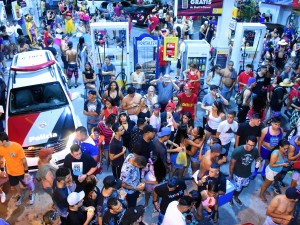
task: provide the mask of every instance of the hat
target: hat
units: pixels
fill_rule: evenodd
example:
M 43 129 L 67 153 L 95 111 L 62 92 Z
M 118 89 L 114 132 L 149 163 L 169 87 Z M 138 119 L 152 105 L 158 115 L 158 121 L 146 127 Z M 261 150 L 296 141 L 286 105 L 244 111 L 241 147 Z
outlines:
M 49 155 L 53 154 L 54 150 L 54 148 L 43 148 L 39 151 L 38 155 L 40 159 L 44 159 L 48 157 Z
M 286 78 L 283 80 L 284 81 L 279 84 L 279 85 L 283 87 L 291 87 L 295 84 L 293 83 L 288 79 L 290 78 Z
M 291 187 L 287 189 L 285 193 L 286 197 L 289 199 L 300 199 L 300 190 L 296 189 L 298 188 L 293 188 Z
M 66 38 L 68 35 L 66 34 L 62 34 L 62 39 Z
M 249 86 L 254 83 L 256 82 L 256 78 L 250 77 L 248 80 L 248 86 Z
M 170 82 L 170 78 L 171 78 L 169 74 L 165 74 L 163 77 L 163 82 Z
M 173 177 L 169 179 L 167 184 L 169 188 L 173 188 L 177 186 L 179 183 L 178 178 L 177 177 Z
M 141 205 L 137 205 L 139 206 L 132 207 L 127 209 L 124 214 L 122 218 L 121 223 L 123 225 L 130 225 L 136 223 L 138 219 L 144 215 L 145 210 L 143 206 Z
M 111 187 L 113 188 L 118 189 L 121 187 L 122 181 L 119 179 L 115 179 L 115 177 L 111 175 L 108 176 L 103 179 L 104 188 L 108 188 Z
M 171 107 L 173 111 L 175 108 L 175 104 L 171 102 L 169 102 L 166 106 L 165 108 L 170 107 Z
M 288 45 L 288 44 L 285 39 L 283 39 L 277 42 L 279 43 L 276 44 L 281 45 Z
M 49 45 L 53 43 L 53 39 L 51 38 L 47 40 L 47 44 Z
M 53 210 L 50 210 L 46 212 L 43 216 L 43 222 L 46 224 L 52 224 L 53 222 L 54 221 L 55 221 L 58 216 L 59 218 L 59 216 L 58 212 Z
M 94 90 L 90 90 L 89 89 L 88 94 L 96 95 L 96 91 Z
M 72 192 L 72 193 L 68 195 L 67 200 L 69 205 L 72 206 L 73 206 L 79 203 L 85 196 L 85 195 L 84 191 L 80 191 L 82 192 L 77 193 L 79 192 Z
M 143 129 L 144 134 L 145 133 L 152 132 L 157 132 L 157 129 L 152 127 L 152 125 L 145 125 Z
M 67 47 L 72 47 L 73 46 L 73 42 L 71 41 L 69 41 L 67 45 L 69 46 Z
M 210 88 L 210 90 L 215 90 L 219 89 L 219 87 L 215 85 L 211 85 Z
M 193 89 L 193 85 L 192 87 L 191 83 L 187 83 L 184 85 L 184 89 Z
M 117 132 L 119 128 L 119 127 L 122 125 L 118 123 L 114 123 L 112 127 L 113 132 Z
M 163 127 L 159 133 L 156 135 L 160 138 L 165 136 L 169 136 L 171 133 L 171 128 L 169 127 Z
M 159 103 L 155 103 L 153 106 L 153 110 L 154 109 L 160 110 L 161 108 L 160 104 Z
M 222 146 L 220 144 L 216 143 L 212 145 L 211 148 L 211 152 L 223 154 L 225 154 L 226 150 L 222 148 Z

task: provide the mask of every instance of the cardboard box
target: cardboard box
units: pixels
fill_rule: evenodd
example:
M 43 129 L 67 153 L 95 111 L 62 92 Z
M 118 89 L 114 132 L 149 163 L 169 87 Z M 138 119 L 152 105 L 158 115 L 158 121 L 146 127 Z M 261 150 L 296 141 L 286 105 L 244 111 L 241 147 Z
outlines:
M 224 195 L 220 195 L 219 198 L 219 202 L 218 200 L 219 206 L 219 207 L 227 203 L 232 199 L 233 195 L 235 189 L 233 184 L 228 180 L 226 180 L 226 193 Z

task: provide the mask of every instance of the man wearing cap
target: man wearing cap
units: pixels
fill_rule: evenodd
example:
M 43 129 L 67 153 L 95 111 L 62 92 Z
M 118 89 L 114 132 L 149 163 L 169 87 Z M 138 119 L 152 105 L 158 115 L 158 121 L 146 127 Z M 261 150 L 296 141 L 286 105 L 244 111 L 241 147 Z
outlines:
M 80 191 L 82 192 L 73 192 L 68 195 L 67 199 L 69 206 L 69 213 L 67 219 L 67 224 L 78 225 L 85 225 L 89 224 L 92 220 L 94 216 L 95 212 L 95 208 L 92 206 L 85 208 L 85 211 L 83 211 L 83 203 L 85 195 L 84 191 Z
M 103 180 L 103 189 L 102 189 L 100 194 L 98 197 L 97 206 L 96 211 L 97 209 L 97 220 L 99 225 L 102 225 L 102 220 L 105 213 L 108 210 L 107 205 L 107 201 L 111 198 L 117 198 L 120 196 L 119 195 L 117 190 L 121 188 L 122 182 L 121 180 L 115 178 L 115 177 L 111 175 L 106 177 Z
M 130 153 L 132 153 L 134 148 L 135 143 L 141 138 L 142 138 L 143 134 L 143 130 L 144 126 L 148 124 L 148 122 L 143 118 L 138 118 L 137 123 L 133 129 L 130 136 L 129 149 L 128 149 Z
M 293 214 L 297 200 L 298 202 L 300 198 L 300 191 L 295 188 L 290 187 L 286 190 L 285 194 L 276 195 L 271 201 L 269 205 L 268 206 L 266 213 L 267 217 L 263 225 L 288 225 L 293 218 Z
M 205 112 L 203 118 L 203 126 L 204 128 L 207 121 L 207 118 L 208 112 L 212 107 L 213 103 L 216 101 L 221 101 L 225 106 L 229 105 L 229 103 L 218 91 L 218 89 L 219 87 L 215 85 L 211 85 L 210 88 L 210 92 L 206 94 L 203 98 L 202 102 L 201 107 Z
M 153 108 L 153 112 L 151 116 L 150 117 L 149 124 L 158 130 L 160 130 L 161 124 L 161 119 L 160 112 L 161 108 L 159 103 L 155 103 L 152 108 Z
M 151 157 L 151 153 L 153 150 L 153 143 L 152 139 L 155 137 L 157 130 L 150 125 L 145 125 L 143 129 L 143 137 L 138 140 L 134 146 L 133 151 L 133 153 L 137 155 L 144 156 L 147 160 Z
M 49 50 L 57 60 L 58 55 L 57 52 L 57 51 L 53 46 L 53 39 L 51 38 L 47 40 L 48 47 L 47 45 L 44 49 L 45 50 Z
M 251 78 L 248 79 L 248 85 L 243 87 L 244 88 L 240 91 L 242 96 L 242 105 L 238 105 L 238 115 L 237 113 L 238 122 L 241 123 L 245 122 L 246 120 L 247 115 L 250 109 L 250 104 L 251 100 L 252 90 L 256 85 L 256 78 L 251 77 Z
M 100 99 L 99 101 L 96 97 L 96 91 L 94 90 L 89 90 L 88 93 L 88 99 L 85 101 L 84 106 L 83 114 L 87 116 L 87 129 L 90 134 L 92 129 L 92 128 L 97 126 L 100 120 L 101 104 Z
M 158 93 L 158 103 L 160 104 L 161 108 L 161 112 L 163 112 L 170 99 L 172 98 L 174 89 L 178 91 L 180 89 L 174 82 L 169 74 L 165 74 L 164 76 L 159 78 L 160 79 L 155 79 L 149 82 L 151 83 L 149 84 L 156 85 Z
M 216 143 L 212 145 L 210 150 L 207 151 L 202 157 L 200 161 L 200 168 L 198 176 L 200 178 L 202 178 L 206 172 L 207 171 L 208 171 L 212 164 L 217 162 L 220 164 L 226 162 L 226 158 L 224 155 L 223 158 L 220 160 L 218 160 L 218 158 L 222 153 L 222 155 L 226 153 L 226 151 L 220 144 Z
M 263 65 L 260 67 L 260 71 L 258 72 L 257 73 L 255 77 L 256 79 L 256 83 L 255 87 L 252 88 L 252 98 L 259 94 L 264 86 L 265 87 L 270 86 L 271 78 L 266 78 L 267 70 L 267 66 Z
M 64 167 L 69 168 L 72 172 L 72 177 L 76 184 L 76 191 L 80 191 L 83 190 L 83 182 L 87 177 L 88 176 L 94 174 L 97 169 L 97 164 L 93 157 L 85 153 L 82 153 L 82 151 L 79 145 L 75 144 L 73 144 L 70 149 L 72 151 L 65 157 L 64 162 Z
M 164 217 L 165 214 L 169 204 L 173 201 L 179 200 L 183 195 L 184 197 L 184 191 L 185 191 L 187 187 L 184 181 L 180 180 L 176 177 L 173 177 L 169 179 L 167 183 L 164 183 L 155 187 L 154 189 L 153 196 L 153 200 L 154 208 L 158 211 L 159 211 L 158 223 L 156 224 L 160 225 L 162 224 Z M 159 202 L 159 198 L 161 198 L 160 204 Z
M 68 49 L 67 41 L 66 43 L 68 37 L 67 34 L 63 34 L 62 36 L 60 48 L 61 52 L 61 59 L 63 63 L 64 69 L 64 73 L 67 74 L 68 64 L 67 60 L 66 59 L 66 52 Z
M 232 154 L 229 169 L 229 180 L 232 180 L 234 184 L 235 188 L 234 194 L 233 195 L 233 199 L 231 199 L 230 204 L 231 205 L 233 205 L 233 200 L 234 199 L 237 204 L 241 206 L 242 204 L 241 200 L 238 198 L 242 191 L 244 187 L 246 187 L 249 185 L 250 181 L 249 177 L 251 176 L 251 169 L 253 161 L 260 162 L 260 158 L 259 156 L 258 149 L 255 147 L 257 143 L 257 138 L 254 136 L 248 136 L 247 141 L 246 139 L 246 144 L 235 148 Z
M 120 179 L 122 180 L 122 186 L 126 192 L 127 193 L 126 198 L 128 206 L 128 208 L 136 206 L 138 197 L 139 197 L 140 191 L 144 190 L 145 185 L 144 183 L 140 183 L 140 169 L 144 168 L 147 164 L 147 159 L 143 156 L 136 155 L 132 154 L 129 154 L 126 158 L 122 166 Z
M 67 74 L 68 82 L 68 87 L 71 88 L 71 78 L 74 73 L 75 81 L 74 87 L 77 88 L 78 86 L 78 64 L 80 63 L 77 52 L 75 49 L 71 49 L 73 48 L 73 42 L 69 41 L 67 45 L 68 46 L 68 50 L 66 52 L 66 60 L 68 64 Z
M 238 77 L 238 85 L 239 83 L 238 91 L 241 91 L 243 87 L 247 86 L 248 85 L 248 81 L 250 77 L 254 77 L 254 75 L 252 71 L 253 67 L 251 64 L 247 64 L 246 66 L 246 70 L 241 73 Z
M 138 93 L 135 92 L 135 88 L 133 87 L 129 87 L 127 90 L 127 94 L 122 100 L 122 108 L 123 110 L 127 110 L 127 114 L 129 115 L 130 119 L 134 121 L 136 124 L 138 118 L 136 114 L 137 108 L 139 105 L 140 101 L 142 97 L 142 95 Z
M 58 166 L 52 164 L 50 161 L 52 159 L 52 155 L 54 151 L 54 148 L 42 148 L 39 152 L 38 156 L 39 156 L 38 168 L 39 168 L 36 174 L 35 179 L 40 182 L 42 182 L 42 186 L 45 192 L 49 194 L 52 198 L 53 190 L 53 185 L 55 177 L 56 170 L 58 169 Z
M 186 83 L 184 87 L 184 92 L 177 95 L 179 100 L 180 100 L 182 107 L 181 115 L 182 115 L 187 112 L 190 112 L 192 116 L 193 121 L 196 121 L 197 113 L 197 105 L 198 99 L 196 94 L 192 93 L 192 89 L 193 87 L 190 83 Z
M 102 66 L 101 70 L 102 74 L 102 78 L 104 83 L 104 85 L 108 84 L 111 76 L 116 74 L 116 70 L 115 66 L 111 63 L 110 59 L 107 55 L 105 58 L 105 62 Z
M 270 102 L 270 106 L 272 114 L 270 114 L 274 117 L 277 117 L 281 115 L 281 109 L 283 105 L 285 99 L 285 95 L 288 93 L 286 89 L 287 88 L 291 87 L 295 84 L 288 79 L 290 78 L 286 78 L 275 87 L 272 93 L 271 99 Z

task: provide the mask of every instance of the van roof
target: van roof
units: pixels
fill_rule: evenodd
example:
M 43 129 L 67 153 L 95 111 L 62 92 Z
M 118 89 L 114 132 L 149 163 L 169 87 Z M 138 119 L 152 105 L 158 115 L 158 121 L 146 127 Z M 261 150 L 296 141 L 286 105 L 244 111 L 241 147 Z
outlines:
M 12 67 L 13 67 L 34 66 L 42 64 L 47 62 L 51 60 L 55 60 L 55 59 L 49 50 L 36 50 L 36 51 L 32 51 L 20 53 L 14 56 L 13 60 L 12 61 Z

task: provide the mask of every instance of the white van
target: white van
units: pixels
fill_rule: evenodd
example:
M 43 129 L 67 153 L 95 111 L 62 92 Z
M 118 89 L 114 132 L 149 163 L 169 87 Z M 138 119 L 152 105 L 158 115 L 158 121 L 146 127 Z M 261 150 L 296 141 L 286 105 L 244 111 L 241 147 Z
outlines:
M 24 149 L 30 171 L 37 171 L 38 154 L 40 149 L 44 147 L 52 147 L 55 149 L 52 157 L 54 162 L 58 165 L 62 164 L 65 157 L 70 151 L 70 147 L 74 139 L 74 133 L 78 124 L 67 86 L 67 80 L 61 68 L 50 51 L 42 50 L 20 53 L 14 56 L 10 70 L 7 88 L 6 125 L 6 130 L 10 140 L 20 143 Z

